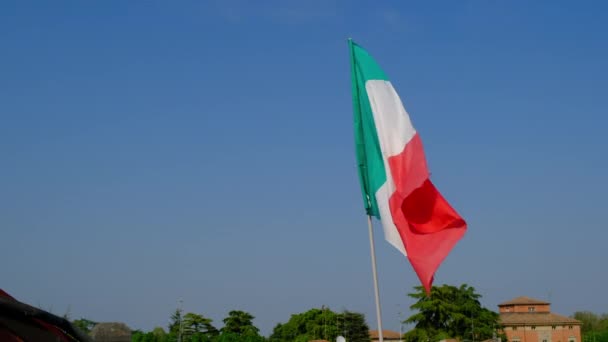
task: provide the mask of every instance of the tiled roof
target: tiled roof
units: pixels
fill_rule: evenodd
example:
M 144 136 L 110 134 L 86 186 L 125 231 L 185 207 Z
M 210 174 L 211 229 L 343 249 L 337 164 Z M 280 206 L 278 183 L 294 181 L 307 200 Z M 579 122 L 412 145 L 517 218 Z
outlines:
M 394 331 L 390 330 L 382 330 L 383 332 L 383 337 L 386 338 L 400 338 L 400 336 L 399 332 Z M 369 332 L 371 339 L 377 339 L 379 338 L 377 330 L 370 330 Z
M 575 319 L 568 317 L 552 313 L 500 313 L 500 323 L 507 326 L 510 325 L 555 325 L 566 324 L 579 325 L 582 323 Z
M 502 303 L 497 306 L 501 307 L 499 306 L 516 305 L 527 305 L 531 304 L 542 305 L 549 305 L 550 303 L 548 302 L 539 300 L 524 296 L 521 296 Z

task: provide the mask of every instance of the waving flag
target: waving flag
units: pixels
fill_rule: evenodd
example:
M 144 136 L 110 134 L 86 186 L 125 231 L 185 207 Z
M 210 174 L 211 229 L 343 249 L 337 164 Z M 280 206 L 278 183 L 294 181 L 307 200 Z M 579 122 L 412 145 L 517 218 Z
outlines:
M 356 152 L 360 182 L 367 214 L 381 220 L 386 240 L 405 255 L 409 260 L 425 289 L 429 292 L 437 269 L 453 247 L 466 231 L 466 223 L 439 192 L 429 178 L 429 173 L 422 143 L 397 93 L 386 75 L 370 55 L 360 46 L 349 40 L 351 55 L 351 66 Z

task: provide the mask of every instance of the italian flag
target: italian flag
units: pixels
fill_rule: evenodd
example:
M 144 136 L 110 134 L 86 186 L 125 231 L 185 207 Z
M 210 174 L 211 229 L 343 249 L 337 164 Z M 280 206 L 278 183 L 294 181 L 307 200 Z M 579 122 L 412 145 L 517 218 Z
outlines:
M 434 274 L 441 263 L 466 231 L 466 223 L 439 192 L 431 181 L 421 139 L 414 127 L 397 93 L 386 75 L 370 55 L 360 46 L 349 40 L 351 59 L 352 88 L 354 112 L 354 124 L 357 162 L 364 203 L 367 214 L 381 220 L 386 240 L 408 258 L 426 291 L 430 293 Z

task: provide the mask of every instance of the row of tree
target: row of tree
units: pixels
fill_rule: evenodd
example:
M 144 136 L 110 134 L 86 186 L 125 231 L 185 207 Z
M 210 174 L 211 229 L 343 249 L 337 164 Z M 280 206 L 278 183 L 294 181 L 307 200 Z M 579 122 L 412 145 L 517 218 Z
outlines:
M 312 309 L 303 313 L 292 315 L 288 322 L 277 325 L 268 339 L 259 334 L 259 330 L 253 323 L 254 316 L 246 312 L 235 310 L 229 312 L 228 316 L 223 320 L 224 326 L 220 330 L 214 327 L 211 319 L 195 313 L 187 313 L 183 315 L 180 310 L 176 310 L 171 317 L 171 321 L 166 332 L 162 327 L 157 327 L 150 332 L 135 331 L 132 336 L 132 342 L 173 342 L 177 341 L 188 342 L 261 342 L 265 341 L 280 342 L 306 342 L 317 339 L 334 340 L 340 335 L 346 336 L 347 341 L 358 342 L 369 342 L 369 330 L 363 314 L 348 311 L 337 313 L 328 308 Z M 74 322 L 82 327 L 83 319 Z M 90 323 L 87 328 L 94 326 L 94 322 Z
M 132 342 L 171 342 L 175 341 L 188 342 L 235 342 L 239 341 L 248 342 L 262 342 L 267 340 L 259 334 L 259 329 L 253 325 L 254 316 L 246 312 L 238 310 L 230 311 L 227 317 L 223 320 L 224 326 L 219 330 L 213 326 L 211 319 L 199 314 L 193 313 L 187 313 L 182 316 L 182 311 L 178 309 L 173 313 L 167 332 L 161 327 L 157 327 L 150 332 L 136 331 L 132 334 Z
M 137 330 L 132 333 L 132 342 L 234 342 L 238 341 L 249 342 L 307 342 L 313 340 L 322 340 L 335 341 L 338 336 L 342 335 L 350 342 L 370 342 L 369 329 L 363 314 L 349 311 L 335 312 L 325 307 L 308 310 L 302 313 L 292 315 L 288 321 L 276 325 L 268 338 L 261 336 L 257 327 L 253 324 L 254 316 L 247 312 L 236 310 L 231 311 L 223 321 L 224 325 L 220 330 L 215 327 L 212 320 L 200 314 L 188 312 L 184 314 L 180 309 L 173 312 L 167 331 L 160 326 L 148 332 Z M 456 338 L 462 341 L 469 340 L 482 341 L 491 338 L 500 327 L 497 313 L 482 307 L 479 300 L 481 296 L 475 292 L 473 287 L 464 284 L 459 287 L 447 285 L 432 287 L 431 293 L 428 297 L 422 287 L 415 287 L 415 291 L 408 295 L 417 301 L 410 307 L 415 313 L 402 323 L 413 325 L 412 329 L 403 336 L 405 342 L 421 342 L 436 341 L 448 338 Z M 85 318 L 72 322 L 84 332 L 89 332 L 96 323 Z M 587 331 L 601 331 L 602 323 L 592 323 Z M 606 322 L 605 317 L 595 321 Z M 607 342 L 598 340 L 584 342 Z
M 584 342 L 608 342 L 608 314 L 606 313 L 599 315 L 592 312 L 586 311 L 578 311 L 572 317 L 582 322 L 581 330 L 582 336 Z

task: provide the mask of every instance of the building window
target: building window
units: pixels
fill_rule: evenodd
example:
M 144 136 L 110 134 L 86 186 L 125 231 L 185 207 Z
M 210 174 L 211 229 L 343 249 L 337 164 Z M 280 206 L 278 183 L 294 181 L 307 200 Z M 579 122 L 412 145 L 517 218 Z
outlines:
M 517 331 L 517 327 L 515 325 L 512 329 L 515 331 L 516 329 Z
M 555 330 L 556 328 L 556 327 L 554 324 L 552 327 L 552 330 Z
M 548 340 L 547 339 L 543 339 L 542 342 L 548 342 Z
M 537 328 L 535 326 L 531 326 L 531 329 L 534 330 Z
M 569 329 L 573 329 L 573 326 L 571 325 L 570 324 Z
M 576 342 L 576 338 L 574 337 L 569 337 L 568 340 L 568 342 Z
M 532 307 L 528 307 L 528 311 L 531 312 L 535 312 L 535 307 L 531 306 Z

